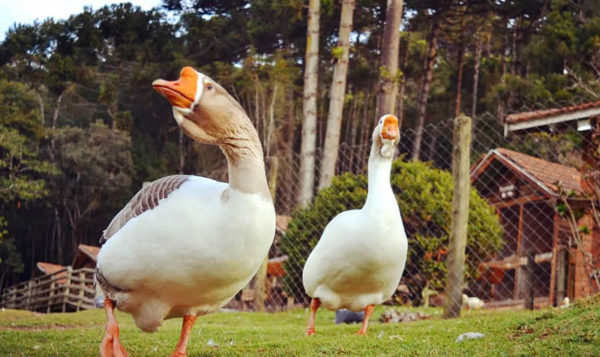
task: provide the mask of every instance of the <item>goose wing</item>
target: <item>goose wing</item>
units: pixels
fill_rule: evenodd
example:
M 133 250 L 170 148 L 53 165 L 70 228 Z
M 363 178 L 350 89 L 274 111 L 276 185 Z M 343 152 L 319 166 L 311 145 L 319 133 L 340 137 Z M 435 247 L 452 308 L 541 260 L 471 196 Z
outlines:
M 160 200 L 166 198 L 172 192 L 180 187 L 183 183 L 189 179 L 189 175 L 172 175 L 158 179 L 143 187 L 112 220 L 104 231 L 100 240 L 101 244 L 105 242 L 116 233 L 131 219 L 141 214 L 158 206 Z

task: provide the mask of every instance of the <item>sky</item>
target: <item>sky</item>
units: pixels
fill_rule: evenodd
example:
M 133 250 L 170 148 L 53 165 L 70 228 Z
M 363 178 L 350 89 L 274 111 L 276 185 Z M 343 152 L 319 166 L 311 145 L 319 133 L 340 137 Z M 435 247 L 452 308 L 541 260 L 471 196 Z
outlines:
M 0 41 L 3 41 L 8 30 L 14 23 L 32 24 L 36 19 L 40 22 L 49 17 L 56 19 L 66 19 L 71 15 L 83 12 L 84 6 L 91 6 L 93 10 L 98 9 L 107 4 L 129 2 L 139 6 L 144 10 L 148 10 L 160 4 L 161 0 L 131 0 L 127 1 L 115 0 L 112 1 L 108 0 L 0 0 Z

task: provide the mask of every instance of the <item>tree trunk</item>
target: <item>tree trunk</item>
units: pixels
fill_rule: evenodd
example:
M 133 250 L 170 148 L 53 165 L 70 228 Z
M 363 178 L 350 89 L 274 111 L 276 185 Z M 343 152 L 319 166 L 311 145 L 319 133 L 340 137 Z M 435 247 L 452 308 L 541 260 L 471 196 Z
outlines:
M 406 47 L 403 60 L 402 69 L 403 72 L 401 84 L 398 97 L 398 101 L 397 116 L 400 124 L 403 122 L 404 103 L 404 99 L 406 87 L 406 70 L 408 66 L 409 53 L 410 37 L 410 32 L 408 32 L 406 38 Z
M 55 139 L 58 120 L 60 112 L 60 108 L 62 100 L 66 91 L 65 89 L 58 97 L 56 103 L 56 107 L 54 111 L 51 130 L 52 135 L 51 142 L 51 151 L 55 151 Z M 52 158 L 52 162 L 54 163 L 54 161 Z
M 45 109 L 43 100 L 38 90 L 36 88 L 35 93 L 39 103 L 40 111 L 40 118 L 41 126 L 44 127 L 45 125 Z
M 455 103 L 455 117 L 459 116 L 461 112 L 462 86 L 464 63 L 464 57 L 466 44 L 465 43 L 465 21 L 466 17 L 463 7 L 463 12 L 461 18 L 460 37 L 458 45 L 459 47 L 457 53 L 457 67 L 458 71 L 457 76 L 457 87 Z
M 179 165 L 179 173 L 183 175 L 185 165 L 184 144 L 184 134 L 182 129 L 178 125 L 178 130 L 179 136 L 178 145 Z
M 420 87 L 417 103 L 417 126 L 415 130 L 415 137 L 413 147 L 412 158 L 413 162 L 419 159 L 425 122 L 426 109 L 433 73 L 433 67 L 437 53 L 437 48 L 438 34 L 439 30 L 437 21 L 435 18 L 433 21 L 429 44 L 428 54 L 424 62 L 423 71 L 424 75 Z
M 388 0 L 383 42 L 379 86 L 379 91 L 377 97 L 377 103 L 375 121 L 381 116 L 385 114 L 393 114 L 395 111 L 395 101 L 398 89 L 397 83 L 398 59 L 399 53 L 400 25 L 402 17 L 403 4 L 403 0 Z
M 521 15 L 517 20 L 515 25 L 513 34 L 512 55 L 512 59 L 511 74 L 518 76 L 522 75 L 521 71 L 522 69 L 522 60 L 523 34 L 524 31 L 523 26 L 523 18 Z
M 346 125 L 345 136 L 343 141 L 346 145 L 348 151 L 343 159 L 342 171 L 346 172 L 351 170 L 352 159 L 353 155 L 353 148 L 352 150 L 353 142 L 352 140 L 353 136 L 353 131 L 356 127 L 355 123 L 356 121 L 356 115 L 357 101 L 355 96 L 353 96 L 352 104 L 350 109 L 348 111 L 347 115 L 348 121 L 347 119 Z
M 319 34 L 320 0 L 309 0 L 307 35 L 307 40 L 305 60 L 303 112 L 302 137 L 300 160 L 300 177 L 298 199 L 298 203 L 301 207 L 305 207 L 311 202 L 313 195 L 315 164 L 316 134 L 317 128 L 317 101 L 318 67 Z
M 58 260 L 62 265 L 63 261 L 64 253 L 63 254 L 64 245 L 62 244 L 63 238 L 61 221 L 61 217 L 57 205 L 54 208 L 54 231 L 55 237 L 57 244 L 56 243 L 57 251 L 57 256 Z
M 464 61 L 464 48 L 461 44 L 462 49 L 459 49 L 457 57 L 458 65 L 457 82 L 457 86 L 455 102 L 455 117 L 461 114 L 461 93 L 463 73 Z
M 342 7 L 338 39 L 338 49 L 342 50 L 341 58 L 338 58 L 334 70 L 330 96 L 330 101 L 325 138 L 323 154 L 323 159 L 321 163 L 319 186 L 319 190 L 329 186 L 335 173 L 335 169 L 338 153 L 341 125 L 349 58 L 350 36 L 352 25 L 353 15 L 355 4 L 355 0 L 343 0 Z
M 475 44 L 476 48 L 475 49 L 474 68 L 473 85 L 473 96 L 471 112 L 472 120 L 472 127 L 475 128 L 477 123 L 476 110 L 477 108 L 478 92 L 479 72 L 482 53 L 482 39 L 480 35 Z
M 292 86 L 288 86 L 286 89 L 286 122 L 285 133 L 283 136 L 283 151 L 282 155 L 283 159 L 280 168 L 281 182 L 283 182 L 290 187 L 295 187 L 298 179 L 297 174 L 294 157 L 295 127 L 296 127 L 294 102 L 295 92 Z M 288 214 L 296 203 L 291 197 L 284 196 L 277 207 L 279 212 L 283 214 Z M 286 189 L 289 195 L 294 195 Z
M 370 101 L 371 99 L 369 93 L 365 93 L 365 96 L 363 108 L 363 114 L 361 122 L 359 140 L 359 151 L 357 167 L 357 174 L 362 172 L 363 166 L 367 161 L 367 157 L 370 151 L 369 140 L 369 130 L 370 124 L 374 121 L 368 120 L 369 116 Z
M 271 151 L 270 149 L 272 140 L 271 136 L 273 135 L 275 124 L 275 117 L 274 113 L 277 94 L 278 88 L 277 84 L 275 84 L 272 91 L 272 95 L 271 102 L 269 106 L 269 117 L 267 126 L 266 141 L 264 151 L 265 149 L 265 156 L 266 158 L 270 157 Z

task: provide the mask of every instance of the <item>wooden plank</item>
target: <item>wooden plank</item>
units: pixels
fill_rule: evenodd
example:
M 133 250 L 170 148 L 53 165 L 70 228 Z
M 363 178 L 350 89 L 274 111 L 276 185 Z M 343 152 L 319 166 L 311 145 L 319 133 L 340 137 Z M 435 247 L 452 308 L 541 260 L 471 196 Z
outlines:
M 565 281 L 567 272 L 566 269 L 568 263 L 567 260 L 568 249 L 564 246 L 558 246 L 557 248 L 558 252 L 557 257 L 557 270 L 556 277 L 557 281 L 556 288 L 556 300 L 557 304 L 561 302 L 567 294 Z
M 449 240 L 447 262 L 446 301 L 443 316 L 445 318 L 454 318 L 460 315 L 462 299 L 462 290 L 465 260 L 469 207 L 470 185 L 469 169 L 470 159 L 471 131 L 471 118 L 461 115 L 455 119 L 454 126 L 452 160 L 452 172 L 454 188 L 453 192 L 451 232 Z
M 572 112 L 566 113 L 559 113 L 539 118 L 532 119 L 528 120 L 519 121 L 514 123 L 507 123 L 505 124 L 508 131 L 515 131 L 554 124 L 569 121 L 587 118 L 600 114 L 600 108 L 589 108 L 587 109 L 583 109 Z
M 516 269 L 518 267 L 526 265 L 527 262 L 526 257 L 519 257 L 515 255 L 512 255 L 501 260 L 494 260 L 486 262 L 479 264 L 483 267 L 490 268 L 496 268 L 504 270 Z M 539 264 L 545 262 L 550 262 L 553 258 L 553 252 L 544 252 L 546 253 L 535 254 L 535 263 Z
M 519 208 L 519 217 L 518 232 L 517 243 L 516 256 L 521 257 L 521 243 L 522 235 L 523 217 L 524 203 L 520 203 Z M 516 299 L 518 298 L 519 278 L 520 272 L 520 268 L 516 266 L 515 271 L 515 277 L 513 293 L 513 298 Z
M 481 174 L 485 171 L 494 160 L 495 159 L 495 155 L 489 155 L 486 159 L 486 161 L 479 166 L 474 172 L 470 173 L 470 177 L 471 183 L 472 183 L 478 179 Z
M 65 295 L 68 295 L 69 293 L 70 281 L 71 283 L 72 267 L 70 266 L 68 266 L 67 271 L 67 275 L 66 286 Z M 63 300 L 62 311 L 62 312 L 66 312 L 66 300 Z
M 553 217 L 553 227 L 552 248 L 553 256 L 551 262 L 551 274 L 550 278 L 549 299 L 550 305 L 557 306 L 557 301 L 555 300 L 556 280 L 556 268 L 557 262 L 558 234 L 559 230 L 557 220 L 558 222 L 559 217 L 556 212 Z
M 79 297 L 82 298 L 84 297 L 85 290 L 82 288 L 85 288 L 85 273 L 81 271 L 79 272 L 78 272 L 80 279 L 81 288 L 79 290 Z M 81 298 L 79 301 L 80 302 L 77 306 L 75 311 L 79 311 L 81 306 L 81 300 L 82 302 Z
M 60 310 L 66 311 L 68 306 L 79 306 L 79 309 L 84 308 L 93 307 L 95 291 L 92 287 L 94 283 L 93 276 L 94 270 L 89 268 L 85 268 L 74 270 L 69 266 L 56 272 L 32 279 L 26 282 L 20 283 L 7 288 L 3 289 L 0 298 L 0 302 L 4 307 L 18 309 L 25 309 L 35 311 L 49 312 L 56 311 L 52 309 L 58 305 Z M 79 296 L 81 300 L 75 301 L 69 296 Z
M 513 206 L 519 204 L 541 201 L 547 201 L 552 198 L 546 196 L 532 195 L 528 195 L 524 196 L 520 196 L 513 199 L 493 202 L 492 204 L 497 208 L 500 209 Z

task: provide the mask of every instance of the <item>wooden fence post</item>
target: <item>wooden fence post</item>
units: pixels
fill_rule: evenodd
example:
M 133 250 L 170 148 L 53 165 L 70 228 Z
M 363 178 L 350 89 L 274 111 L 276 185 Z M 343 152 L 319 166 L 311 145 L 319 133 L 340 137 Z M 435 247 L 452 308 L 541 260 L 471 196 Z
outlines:
M 255 308 L 259 311 L 265 311 L 266 285 L 266 280 L 268 264 L 268 254 L 267 254 L 255 276 L 254 285 L 255 294 L 254 297 L 254 302 Z M 268 176 L 268 180 L 269 190 L 274 204 L 275 203 L 277 186 L 277 180 L 279 164 L 278 158 L 272 155 L 269 159 L 270 164 Z
M 54 276 L 50 275 L 50 280 L 52 280 L 51 284 L 50 282 L 49 293 L 49 297 L 46 310 L 46 313 L 50 313 L 51 312 L 51 308 L 54 301 L 54 297 L 56 288 L 56 281 L 54 281 Z
M 452 160 L 453 192 L 451 226 L 447 262 L 446 299 L 443 318 L 457 318 L 460 314 L 462 299 L 462 289 L 465 259 L 469 205 L 470 181 L 469 173 L 471 136 L 471 118 L 461 115 L 455 119 L 454 126 Z
M 85 298 L 85 272 L 81 269 L 78 275 L 79 275 L 79 282 L 78 286 L 79 290 L 76 311 L 79 311 L 83 302 L 84 296 Z
M 32 288 L 33 282 L 31 281 L 30 280 L 27 284 L 27 288 L 26 297 L 25 302 L 26 300 L 25 306 L 25 310 L 30 310 L 31 298 L 32 292 Z
M 72 268 L 71 266 L 67 266 L 66 275 L 65 289 L 63 297 L 62 312 L 66 312 L 68 299 L 69 299 L 71 281 L 72 273 Z

